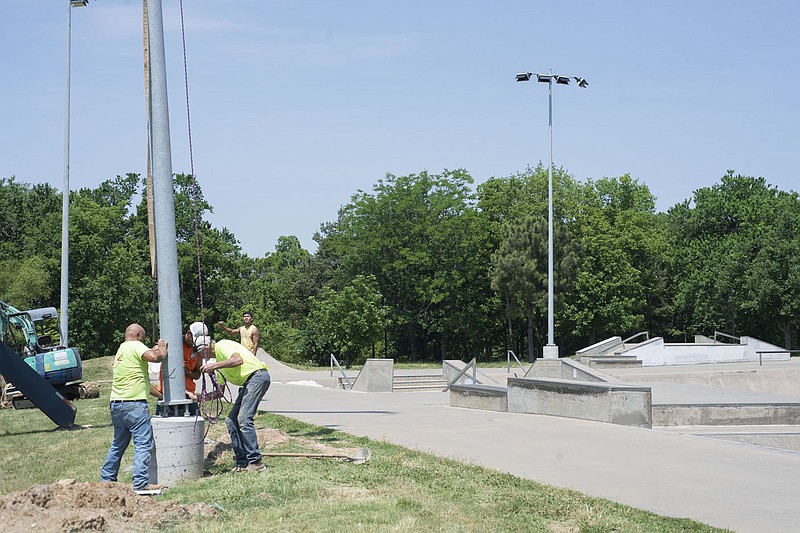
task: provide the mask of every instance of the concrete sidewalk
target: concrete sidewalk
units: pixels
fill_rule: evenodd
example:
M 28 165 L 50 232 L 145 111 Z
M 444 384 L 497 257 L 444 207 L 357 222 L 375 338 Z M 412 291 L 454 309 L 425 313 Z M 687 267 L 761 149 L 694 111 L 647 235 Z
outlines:
M 268 363 L 274 382 L 260 408 L 264 410 L 356 435 L 378 439 L 465 462 L 484 466 L 551 485 L 569 488 L 667 516 L 691 518 L 715 526 L 743 532 L 800 532 L 800 453 L 662 430 L 639 428 L 565 418 L 464 409 L 449 407 L 449 393 L 362 393 L 290 383 L 329 379 L 328 372 L 307 373 L 290 369 L 269 358 Z

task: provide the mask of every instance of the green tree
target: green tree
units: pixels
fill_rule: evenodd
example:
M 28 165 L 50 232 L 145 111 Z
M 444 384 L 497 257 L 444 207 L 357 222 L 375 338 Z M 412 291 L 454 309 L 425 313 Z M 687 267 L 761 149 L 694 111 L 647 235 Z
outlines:
M 492 265 L 491 276 L 492 288 L 500 293 L 507 306 L 507 312 L 511 315 L 517 310 L 522 310 L 527 324 L 527 349 L 529 361 L 533 361 L 537 355 L 535 346 L 545 339 L 547 307 L 548 289 L 548 266 L 547 221 L 541 217 L 529 216 L 519 221 L 508 225 L 506 236 L 492 257 Z M 562 295 L 572 283 L 576 274 L 577 258 L 576 252 L 563 224 L 554 228 L 554 296 L 560 300 Z
M 321 287 L 317 287 L 310 271 L 313 256 L 301 246 L 299 239 L 295 236 L 280 236 L 275 247 L 275 251 L 260 258 L 243 257 L 240 263 L 240 272 L 243 277 L 238 293 L 238 300 L 230 311 L 235 312 L 237 317 L 246 309 L 255 313 L 255 321 L 261 332 L 263 343 L 268 346 L 271 354 L 284 360 L 299 363 L 306 363 L 308 358 L 301 348 L 300 334 L 304 326 L 309 310 L 309 297 L 318 293 Z
M 20 309 L 29 309 L 42 306 L 49 301 L 52 294 L 51 273 L 52 268 L 48 268 L 46 259 L 38 255 L 0 260 L 0 299 Z
M 97 189 L 84 188 L 71 194 L 70 221 L 70 288 L 69 319 L 70 343 L 81 348 L 85 358 L 112 354 L 127 325 L 132 322 L 147 324 L 150 313 L 149 257 L 145 240 L 134 238 L 130 208 L 140 180 L 137 174 L 128 175 L 103 182 Z
M 357 275 L 350 284 L 337 291 L 326 287 L 319 296 L 310 298 L 311 311 L 308 322 L 309 334 L 314 336 L 313 344 L 321 348 L 329 347 L 346 357 L 346 364 L 348 368 L 354 358 L 360 364 L 367 356 L 367 350 L 380 340 L 384 325 L 384 316 L 381 303 L 383 297 L 376 288 L 375 279 L 371 276 Z M 317 354 L 317 362 L 323 364 L 327 361 L 327 354 Z
M 435 175 L 424 172 L 400 177 L 388 175 L 374 186 L 372 194 L 360 191 L 341 209 L 336 223 L 322 228 L 321 239 L 328 258 L 338 261 L 333 282 L 339 287 L 358 274 L 374 276 L 379 290 L 385 296 L 385 304 L 391 323 L 389 334 L 395 353 L 410 355 L 412 359 L 425 358 L 437 347 L 440 357 L 444 357 L 449 345 L 457 343 L 459 352 L 475 349 L 482 344 L 483 330 L 472 326 L 480 324 L 481 302 L 489 293 L 485 267 L 488 262 L 488 250 L 475 212 L 474 197 L 470 189 L 472 179 L 463 169 Z
M 690 334 L 722 329 L 735 334 L 741 332 L 777 343 L 791 344 L 791 334 L 797 330 L 798 308 L 792 296 L 798 286 L 796 253 L 800 220 L 797 194 L 783 192 L 768 184 L 765 179 L 738 175 L 730 170 L 716 185 L 694 191 L 693 206 L 687 201 L 669 210 L 669 222 L 673 239 L 670 244 L 676 251 L 674 277 L 676 289 L 676 329 Z
M 488 272 L 493 287 L 499 297 L 491 318 L 495 328 L 502 323 L 504 314 L 512 347 L 517 347 L 516 338 L 524 339 L 529 358 L 535 357 L 535 345 L 545 338 L 541 331 L 546 331 L 547 273 L 547 253 L 548 170 L 542 164 L 507 178 L 493 178 L 478 187 L 478 205 L 487 230 L 492 259 Z M 573 287 L 573 281 L 576 273 L 577 245 L 570 228 L 574 223 L 581 196 L 579 184 L 563 168 L 553 170 L 554 260 L 554 282 L 556 337 L 566 339 L 560 327 L 563 301 Z M 514 334 L 515 325 L 521 319 L 525 325 L 517 330 L 526 332 L 524 336 Z
M 60 245 L 61 195 L 48 184 L 30 184 L 18 182 L 13 177 L 0 180 L 0 297 L 19 308 L 27 308 L 58 305 L 60 270 Z
M 654 232 L 655 200 L 647 187 L 628 175 L 617 178 L 604 178 L 586 183 L 577 223 L 581 236 L 581 262 L 573 296 L 567 305 L 567 314 L 573 326 L 573 333 L 588 340 L 591 345 L 603 337 L 615 334 L 627 335 L 646 325 L 648 296 L 654 288 L 655 281 L 648 277 L 660 241 Z

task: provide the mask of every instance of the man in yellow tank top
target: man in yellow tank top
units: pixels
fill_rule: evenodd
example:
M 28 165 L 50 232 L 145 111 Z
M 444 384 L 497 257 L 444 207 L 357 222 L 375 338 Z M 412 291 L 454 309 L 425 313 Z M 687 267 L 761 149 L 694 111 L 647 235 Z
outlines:
M 260 332 L 257 327 L 253 324 L 253 314 L 250 312 L 243 312 L 243 319 L 244 325 L 237 328 L 230 328 L 225 325 L 223 321 L 219 321 L 218 325 L 229 334 L 234 334 L 239 333 L 240 337 L 240 344 L 244 346 L 252 353 L 256 356 L 260 339 Z

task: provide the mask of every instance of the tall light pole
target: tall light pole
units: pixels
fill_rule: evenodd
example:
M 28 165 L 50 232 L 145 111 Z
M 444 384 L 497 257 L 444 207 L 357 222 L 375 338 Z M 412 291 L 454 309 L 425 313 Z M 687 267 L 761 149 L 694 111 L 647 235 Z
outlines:
M 64 170 L 62 200 L 62 235 L 61 258 L 61 281 L 60 304 L 61 313 L 60 320 L 60 345 L 68 346 L 68 291 L 69 265 L 68 261 L 69 251 L 69 195 L 70 191 L 69 180 L 70 152 L 70 97 L 71 53 L 71 11 L 73 7 L 87 6 L 89 0 L 67 0 L 67 43 L 65 97 L 65 123 L 64 146 Z
M 162 5 L 162 0 L 147 0 L 147 27 L 149 62 L 150 144 L 152 155 L 153 193 L 160 336 L 169 343 L 168 358 L 163 364 L 164 392 L 163 408 L 158 411 L 163 416 L 182 416 L 193 402 L 186 399 L 183 370 L 183 348 L 176 235 L 176 229 L 167 82 Z
M 553 164 L 552 155 L 552 121 L 553 117 L 552 92 L 553 83 L 561 85 L 569 85 L 571 79 L 575 80 L 579 88 L 585 88 L 589 85 L 585 78 L 573 76 L 554 75 L 550 67 L 547 73 L 520 73 L 516 75 L 516 82 L 525 82 L 530 81 L 534 75 L 539 83 L 547 83 L 549 87 L 549 154 L 548 177 L 548 339 L 547 344 L 543 348 L 543 357 L 547 359 L 559 357 L 559 350 L 554 340 L 554 317 L 553 244 L 553 204 L 552 171 Z

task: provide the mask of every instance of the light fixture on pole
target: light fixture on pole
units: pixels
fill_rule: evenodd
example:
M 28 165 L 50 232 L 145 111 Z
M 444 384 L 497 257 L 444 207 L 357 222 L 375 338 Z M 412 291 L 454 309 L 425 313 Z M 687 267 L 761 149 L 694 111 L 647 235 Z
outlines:
M 589 85 L 585 78 L 581 77 L 560 75 L 554 75 L 550 67 L 548 73 L 518 73 L 515 78 L 517 82 L 528 82 L 535 76 L 537 81 L 541 83 L 547 83 L 549 87 L 549 154 L 548 177 L 548 337 L 547 344 L 543 348 L 543 358 L 559 358 L 559 351 L 554 339 L 554 325 L 553 254 L 553 207 L 552 174 L 553 161 L 552 156 L 552 91 L 553 83 L 561 85 L 569 85 L 571 79 L 574 79 L 580 88 L 585 88 Z
M 71 63 L 71 11 L 73 7 L 87 6 L 89 0 L 67 0 L 67 43 L 65 97 L 65 124 L 64 147 L 64 170 L 62 200 L 62 238 L 61 255 L 60 322 L 60 345 L 68 345 L 68 280 L 69 266 L 68 262 L 69 250 L 69 195 L 70 135 L 70 85 Z

